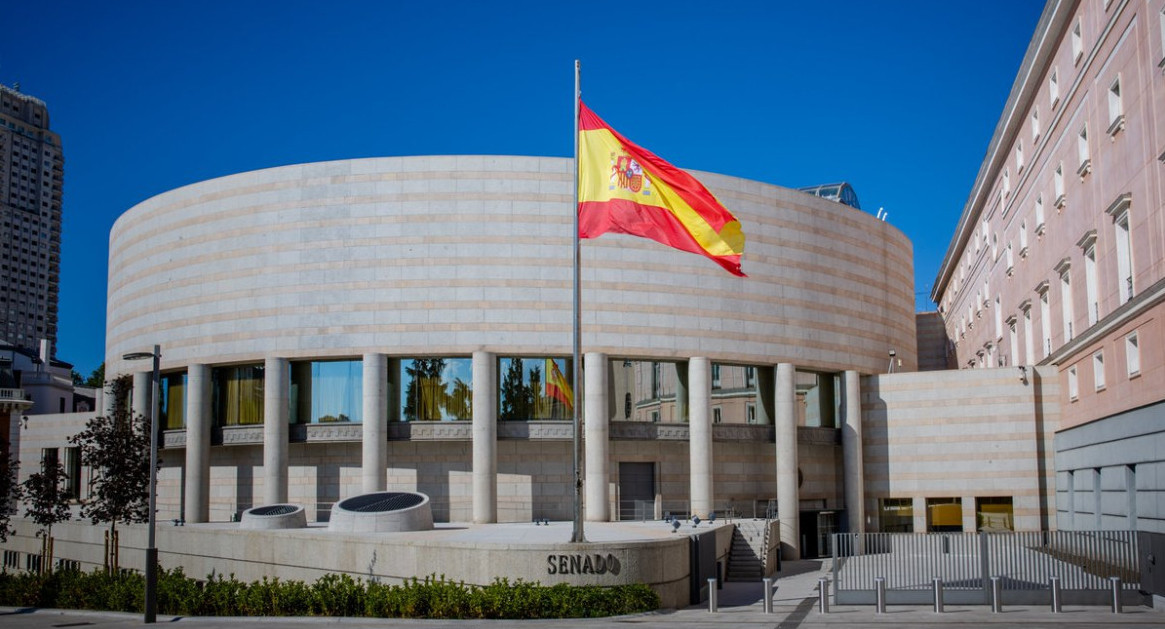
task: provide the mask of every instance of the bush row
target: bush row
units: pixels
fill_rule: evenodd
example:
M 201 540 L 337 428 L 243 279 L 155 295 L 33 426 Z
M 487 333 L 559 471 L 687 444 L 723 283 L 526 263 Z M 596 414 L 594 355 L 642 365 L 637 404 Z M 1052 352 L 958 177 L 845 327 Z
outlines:
M 179 569 L 158 572 L 158 614 L 186 616 L 346 616 L 469 619 L 512 619 L 603 617 L 656 610 L 660 602 L 658 594 L 643 584 L 608 587 L 559 585 L 547 586 L 529 582 L 501 579 L 488 586 L 466 585 L 435 576 L 394 585 L 362 581 L 346 575 L 327 575 L 310 584 L 268 578 L 247 584 L 234 578 L 211 575 L 204 581 L 189 578 Z M 0 573 L 0 606 L 120 611 L 141 613 L 144 609 L 144 581 L 142 575 L 128 571 L 112 574 L 99 570 L 90 573 L 64 570 L 46 575 Z

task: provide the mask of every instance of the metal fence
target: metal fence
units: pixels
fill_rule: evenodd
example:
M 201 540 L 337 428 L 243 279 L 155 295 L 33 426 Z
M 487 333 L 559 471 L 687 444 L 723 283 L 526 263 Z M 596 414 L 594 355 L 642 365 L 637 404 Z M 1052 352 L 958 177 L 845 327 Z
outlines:
M 945 601 L 954 604 L 991 604 L 991 577 L 999 577 L 1005 601 L 1012 604 L 1046 604 L 1051 602 L 1050 578 L 1058 576 L 1064 604 L 1104 605 L 1112 600 L 1112 577 L 1120 577 L 1123 601 L 1132 604 L 1140 602 L 1137 539 L 1134 531 L 1051 531 L 1007 533 L 873 533 L 859 534 L 843 533 L 834 535 L 833 584 L 837 604 L 875 604 L 876 579 L 884 579 L 887 604 L 930 604 L 933 600 L 933 580 L 938 577 L 943 583 Z

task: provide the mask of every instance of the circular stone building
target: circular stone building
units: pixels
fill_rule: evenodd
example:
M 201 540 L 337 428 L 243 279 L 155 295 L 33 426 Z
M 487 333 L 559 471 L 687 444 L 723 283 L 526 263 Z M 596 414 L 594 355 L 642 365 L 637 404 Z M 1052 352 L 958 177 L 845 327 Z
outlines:
M 552 385 L 572 376 L 572 160 L 559 158 L 488 156 L 430 156 L 347 160 L 272 168 L 193 184 L 151 198 L 121 215 L 111 232 L 106 351 L 109 374 L 135 372 L 134 404 L 143 414 L 149 407 L 147 363 L 124 361 L 122 355 L 161 345 L 161 415 L 165 431 L 158 517 L 223 522 L 252 506 L 290 502 L 307 506 L 308 520 L 326 520 L 332 503 L 365 491 L 417 491 L 430 496 L 435 521 L 508 522 L 572 518 L 571 408 Z M 746 235 L 745 278 L 733 277 L 711 261 L 643 239 L 608 235 L 582 245 L 582 335 L 586 432 L 585 513 L 589 521 L 780 509 L 783 540 L 862 518 L 861 454 L 842 456 L 844 425 L 860 427 L 858 375 L 885 371 L 889 352 L 909 371 L 915 364 L 912 244 L 899 230 L 856 208 L 795 190 L 722 175 L 695 174 L 739 219 Z

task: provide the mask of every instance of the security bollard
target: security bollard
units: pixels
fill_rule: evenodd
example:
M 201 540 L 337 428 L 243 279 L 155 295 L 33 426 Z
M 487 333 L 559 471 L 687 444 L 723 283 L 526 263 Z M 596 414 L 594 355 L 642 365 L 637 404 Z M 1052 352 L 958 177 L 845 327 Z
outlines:
M 715 613 L 718 611 L 717 591 L 716 587 L 717 583 L 716 578 L 708 578 L 708 586 L 709 596 L 708 600 L 709 604 L 709 613 Z
M 1052 600 L 1051 609 L 1052 613 L 1062 613 L 1061 589 L 1060 578 L 1056 576 L 1050 577 L 1050 583 Z
M 885 579 L 886 578 L 880 577 L 875 578 L 876 592 L 876 614 L 882 614 L 886 613 L 886 602 Z
M 1112 590 L 1112 611 L 1114 614 L 1118 614 L 1122 613 L 1122 607 L 1120 595 L 1121 593 L 1121 577 L 1113 576 L 1110 578 Z
M 944 591 L 942 578 L 934 577 L 933 580 L 934 602 L 934 613 L 944 613 Z
M 773 582 L 771 578 L 765 577 L 763 581 L 764 602 L 763 609 L 765 614 L 773 614 Z
M 829 604 L 828 600 L 829 584 L 829 580 L 825 577 L 819 577 L 819 609 L 820 613 L 825 614 L 829 613 Z
M 992 613 L 998 613 L 1002 612 L 1001 587 L 1000 577 L 996 576 L 991 576 L 991 583 L 992 607 Z

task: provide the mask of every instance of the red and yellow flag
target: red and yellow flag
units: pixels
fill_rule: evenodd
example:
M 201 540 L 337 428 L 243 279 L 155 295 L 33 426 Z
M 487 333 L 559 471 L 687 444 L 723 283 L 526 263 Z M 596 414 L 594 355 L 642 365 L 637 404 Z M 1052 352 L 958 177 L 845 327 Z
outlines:
M 554 360 L 550 359 L 546 359 L 545 374 L 546 372 L 545 392 L 546 396 L 556 399 L 563 403 L 569 409 L 573 409 L 573 394 L 571 385 L 563 375 Z
M 621 233 L 652 239 L 677 249 L 707 256 L 735 275 L 742 276 L 741 261 L 745 240 L 739 221 L 695 178 L 626 139 L 580 102 L 578 183 L 579 199 L 579 237 L 594 238 L 608 232 Z

